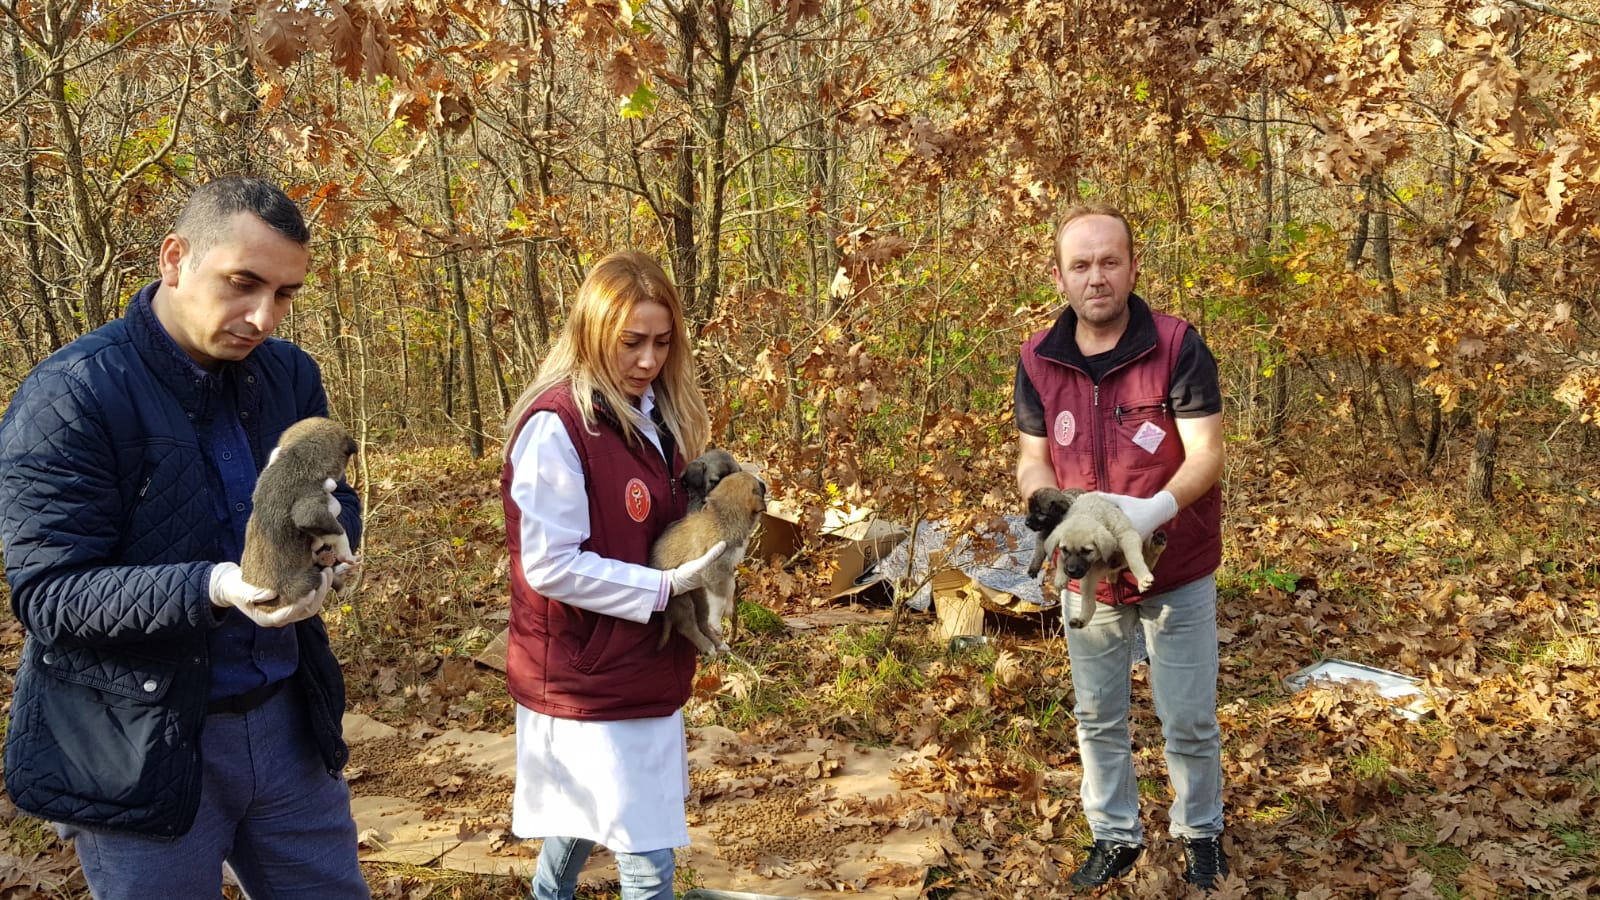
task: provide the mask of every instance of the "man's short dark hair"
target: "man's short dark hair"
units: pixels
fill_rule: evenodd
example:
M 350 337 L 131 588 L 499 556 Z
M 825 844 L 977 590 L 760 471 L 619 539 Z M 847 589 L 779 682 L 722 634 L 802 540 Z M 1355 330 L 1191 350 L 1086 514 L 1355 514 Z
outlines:
M 1135 247 L 1133 230 L 1126 216 L 1113 203 L 1095 201 L 1076 205 L 1068 209 L 1060 220 L 1054 234 L 1052 256 L 1058 266 L 1061 262 L 1059 246 L 1061 233 L 1074 221 L 1087 216 L 1096 215 L 1108 216 L 1117 220 L 1121 223 L 1126 234 L 1130 259 L 1135 255 Z
M 245 212 L 254 215 L 283 236 L 301 245 L 309 244 L 310 234 L 300 207 L 277 185 L 263 179 L 243 176 L 225 176 L 208 182 L 195 189 L 173 227 L 173 231 L 188 242 L 191 264 L 198 262 L 218 239 L 228 233 L 227 224 L 236 213 Z

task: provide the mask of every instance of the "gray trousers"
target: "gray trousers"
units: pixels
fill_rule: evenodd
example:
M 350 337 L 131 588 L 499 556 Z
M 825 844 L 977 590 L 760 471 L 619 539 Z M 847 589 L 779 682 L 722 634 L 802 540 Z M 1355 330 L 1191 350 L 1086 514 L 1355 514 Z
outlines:
M 1083 765 L 1081 803 L 1095 839 L 1127 844 L 1144 843 L 1128 722 L 1135 630 L 1142 629 L 1148 654 L 1153 702 L 1162 727 L 1168 773 L 1175 798 L 1170 809 L 1170 832 L 1177 838 L 1214 837 L 1223 831 L 1220 727 L 1215 709 L 1219 658 L 1216 625 L 1216 581 L 1212 575 L 1168 592 L 1146 598 L 1136 605 L 1115 607 L 1100 603 L 1085 629 L 1066 628 L 1075 701 L 1078 743 Z

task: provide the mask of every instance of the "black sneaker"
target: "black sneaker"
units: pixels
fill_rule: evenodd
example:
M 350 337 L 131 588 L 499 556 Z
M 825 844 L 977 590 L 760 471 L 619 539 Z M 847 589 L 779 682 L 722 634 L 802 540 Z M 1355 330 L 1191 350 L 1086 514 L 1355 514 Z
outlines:
M 1184 840 L 1185 880 L 1207 891 L 1212 889 L 1217 878 L 1226 876 L 1229 872 L 1227 860 L 1221 844 L 1221 837 L 1193 838 Z
M 1071 876 L 1070 883 L 1077 887 L 1097 887 L 1126 874 L 1133 866 L 1143 849 L 1141 845 L 1127 845 L 1109 841 L 1097 840 L 1088 848 L 1089 856 L 1079 869 Z

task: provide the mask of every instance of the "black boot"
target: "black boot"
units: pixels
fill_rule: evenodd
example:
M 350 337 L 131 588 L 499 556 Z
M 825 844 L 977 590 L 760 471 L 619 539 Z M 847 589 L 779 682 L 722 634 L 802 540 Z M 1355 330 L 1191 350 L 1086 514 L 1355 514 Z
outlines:
M 1143 849 L 1141 845 L 1127 845 L 1109 841 L 1097 840 L 1087 849 L 1090 855 L 1070 879 L 1072 885 L 1078 887 L 1097 887 L 1126 874 L 1133 866 Z
M 1217 878 L 1226 876 L 1229 872 L 1228 863 L 1219 836 L 1207 838 L 1192 838 L 1184 840 L 1185 880 L 1207 891 L 1212 889 Z

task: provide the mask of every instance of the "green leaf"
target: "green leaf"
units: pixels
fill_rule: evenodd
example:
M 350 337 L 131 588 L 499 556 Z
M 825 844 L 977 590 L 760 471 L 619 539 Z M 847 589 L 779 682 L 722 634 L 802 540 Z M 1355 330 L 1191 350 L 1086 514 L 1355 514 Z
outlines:
M 653 111 L 658 101 L 658 95 L 653 91 L 648 83 L 641 83 L 637 89 L 629 96 L 620 101 L 619 114 L 626 119 L 638 119 L 643 118 Z

